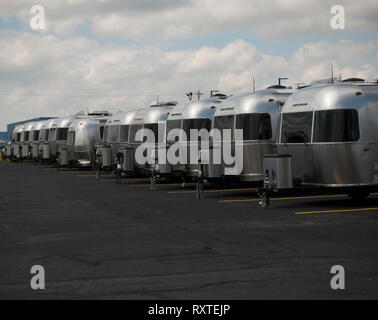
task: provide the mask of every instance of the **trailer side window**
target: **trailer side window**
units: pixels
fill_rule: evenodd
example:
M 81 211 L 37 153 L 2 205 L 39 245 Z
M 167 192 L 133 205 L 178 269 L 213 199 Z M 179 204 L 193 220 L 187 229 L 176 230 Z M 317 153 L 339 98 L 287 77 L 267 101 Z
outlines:
M 358 113 L 356 110 L 348 109 L 343 110 L 333 110 L 319 111 L 315 113 L 314 142 L 351 142 L 358 141 L 360 137 L 359 122 Z
M 190 130 L 200 130 L 205 129 L 209 131 L 210 133 L 211 127 L 211 120 L 209 119 L 187 119 L 183 121 L 183 129 L 189 138 L 190 136 Z
M 181 129 L 181 124 L 182 124 L 181 120 L 168 120 L 167 123 L 167 128 L 166 133 L 168 137 L 169 132 L 176 129 Z M 178 136 L 177 138 L 176 136 L 176 143 L 179 139 Z
M 241 114 L 237 116 L 236 125 L 236 129 L 240 129 L 243 130 L 243 138 L 245 141 L 252 140 L 268 140 L 272 139 L 272 128 L 271 119 L 270 115 L 266 113 L 260 114 Z
M 16 140 L 16 142 L 20 142 L 21 138 L 21 133 L 17 133 Z
M 136 135 L 139 130 L 143 129 L 143 125 L 141 124 L 139 125 L 131 125 L 130 132 L 130 139 L 131 143 L 139 143 L 140 141 L 137 142 L 136 139 Z
M 214 129 L 216 129 L 220 130 L 222 138 L 223 140 L 223 130 L 231 130 L 231 139 L 234 140 L 234 131 L 235 117 L 234 115 L 230 115 L 228 116 L 222 116 L 214 117 Z
M 104 135 L 104 131 L 105 127 L 104 126 L 100 126 L 99 131 L 100 129 L 100 139 L 103 140 Z
M 187 135 L 187 139 L 190 140 L 190 131 L 192 130 L 196 130 L 200 131 L 203 129 L 207 130 L 209 133 L 211 130 L 211 120 L 209 119 L 187 119 L 183 121 L 183 130 L 186 134 Z M 201 140 L 199 137 L 199 141 Z
M 118 142 L 119 136 L 120 126 L 118 125 L 113 125 L 109 127 L 109 142 L 113 143 Z
M 301 112 L 297 113 L 289 113 L 283 114 L 282 119 L 282 127 L 281 142 L 290 144 L 291 143 L 295 144 L 296 143 L 300 144 L 301 143 L 310 143 L 311 141 L 313 120 L 313 112 Z
M 57 129 L 56 140 L 59 141 L 65 141 L 67 140 L 68 128 L 59 128 Z
M 32 136 L 32 141 L 38 141 L 39 137 L 39 132 L 41 131 L 35 130 L 34 129 Z
M 149 129 L 150 130 L 154 133 L 155 139 L 155 143 L 159 142 L 158 141 L 158 124 L 145 124 L 144 127 L 145 129 Z
M 122 125 L 120 128 L 120 142 L 128 142 L 129 140 L 129 127 L 130 129 L 129 125 Z

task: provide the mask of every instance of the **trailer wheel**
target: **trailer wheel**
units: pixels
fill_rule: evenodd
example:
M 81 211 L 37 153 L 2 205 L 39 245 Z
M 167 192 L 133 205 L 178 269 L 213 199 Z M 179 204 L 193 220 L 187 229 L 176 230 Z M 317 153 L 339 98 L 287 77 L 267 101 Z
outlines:
M 365 200 L 368 196 L 369 198 L 370 193 L 366 191 L 352 191 L 354 192 L 349 192 L 348 195 L 351 199 L 358 201 L 360 201 Z

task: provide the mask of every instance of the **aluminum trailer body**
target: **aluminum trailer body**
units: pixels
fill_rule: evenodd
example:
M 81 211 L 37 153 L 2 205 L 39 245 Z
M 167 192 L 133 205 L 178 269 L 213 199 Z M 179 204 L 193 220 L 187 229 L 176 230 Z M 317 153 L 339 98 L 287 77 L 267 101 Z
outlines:
M 289 98 L 283 108 L 280 118 L 277 149 L 279 154 L 286 154 L 292 156 L 292 169 L 294 182 L 298 185 L 317 188 L 329 188 L 346 190 L 353 198 L 364 198 L 371 192 L 378 190 L 378 84 L 352 83 L 345 82 L 332 84 L 316 85 L 300 90 Z
M 68 131 L 67 144 L 69 159 L 70 162 L 80 167 L 92 167 L 95 162 L 95 146 L 100 143 L 103 139 L 104 128 L 108 117 L 103 117 L 97 118 L 93 118 L 75 119 L 71 124 Z
M 226 142 L 226 138 L 223 134 L 223 130 L 228 130 L 231 134 L 227 141 L 230 145 L 231 154 L 235 156 L 235 146 L 242 150 L 243 154 L 242 165 L 242 172 L 238 175 L 230 175 L 226 169 L 235 165 L 225 164 L 223 157 L 220 164 L 210 163 L 205 172 L 205 176 L 210 179 L 229 178 L 236 180 L 248 182 L 261 182 L 264 180 L 263 163 L 263 155 L 273 153 L 276 134 L 277 123 L 280 109 L 288 98 L 295 91 L 291 89 L 270 87 L 270 88 L 250 93 L 232 97 L 223 102 L 222 106 L 217 109 L 213 117 L 212 128 L 219 131 L 220 135 L 213 137 L 212 153 L 217 149 L 221 155 L 223 148 L 222 143 Z M 235 140 L 235 130 L 242 130 L 242 140 Z

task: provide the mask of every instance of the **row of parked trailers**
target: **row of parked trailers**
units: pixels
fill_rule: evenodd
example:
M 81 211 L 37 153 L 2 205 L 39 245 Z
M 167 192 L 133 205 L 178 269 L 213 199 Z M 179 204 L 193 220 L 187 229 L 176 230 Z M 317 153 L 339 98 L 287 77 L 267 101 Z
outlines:
M 174 102 L 155 104 L 143 109 L 112 114 L 105 112 L 90 114 L 82 114 L 66 118 L 28 124 L 15 128 L 12 143 L 7 146 L 6 156 L 15 159 L 30 159 L 42 161 L 56 161 L 59 167 L 74 165 L 82 167 L 91 166 L 98 171 L 103 170 L 115 173 L 119 181 L 122 175 L 145 174 L 151 177 L 154 184 L 158 178 L 196 180 L 199 191 L 204 181 L 227 183 L 240 181 L 256 184 L 260 189 L 264 206 L 269 203 L 269 194 L 282 190 L 332 190 L 336 191 L 345 190 L 352 198 L 364 198 L 378 189 L 378 84 L 366 82 L 360 79 L 350 79 L 343 81 L 310 85 L 297 90 L 277 86 L 238 96 L 213 95 L 208 99 L 182 104 Z M 217 129 L 243 130 L 243 141 L 232 139 L 233 149 L 238 143 L 243 149 L 243 169 L 239 175 L 227 175 L 227 164 L 208 163 L 204 164 L 159 163 L 157 155 L 161 152 L 169 152 L 169 147 L 176 143 L 185 145 L 189 160 L 191 150 L 202 148 L 199 141 L 181 140 L 180 136 L 172 139 L 168 134 L 172 129 L 180 129 L 190 137 L 190 130 Z M 147 156 L 154 159 L 148 163 L 138 164 L 135 160 L 135 153 L 141 142 L 136 140 L 136 133 L 141 129 L 149 129 L 155 133 L 156 139 L 152 153 Z M 217 142 L 210 140 L 209 148 L 217 148 Z

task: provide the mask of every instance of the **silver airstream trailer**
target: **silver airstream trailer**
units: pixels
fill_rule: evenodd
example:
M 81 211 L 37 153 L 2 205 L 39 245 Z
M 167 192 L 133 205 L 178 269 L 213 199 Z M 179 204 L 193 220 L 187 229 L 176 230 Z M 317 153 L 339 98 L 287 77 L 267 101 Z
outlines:
M 163 164 L 158 165 L 158 150 L 161 149 L 166 150 L 166 122 L 169 116 L 173 109 L 177 106 L 178 102 L 165 102 L 151 105 L 149 111 L 144 115 L 143 124 L 143 130 L 147 129 L 151 131 L 154 135 L 155 141 L 150 143 L 146 145 L 150 152 L 147 156 L 147 164 L 137 164 L 142 169 L 146 169 L 147 172 L 152 172 L 157 169 L 161 174 L 165 174 L 170 173 L 170 167 Z M 151 167 L 151 163 L 153 166 Z
M 288 99 L 282 111 L 278 132 L 278 156 L 266 155 L 264 161 L 264 170 L 266 174 L 265 190 L 273 190 L 290 188 L 294 182 L 297 187 L 305 187 L 334 189 L 348 193 L 350 197 L 361 199 L 366 197 L 372 192 L 378 189 L 378 136 L 376 132 L 378 125 L 378 85 L 350 79 L 342 83 L 315 85 L 298 91 Z M 277 167 L 286 168 L 281 176 Z
M 26 123 L 24 127 L 24 129 L 21 135 L 21 158 L 24 159 L 29 159 L 31 155 L 30 142 L 31 141 L 29 141 L 33 126 L 33 123 Z
M 50 143 L 49 144 L 50 131 L 54 125 L 56 121 L 56 119 L 49 119 L 51 120 L 44 121 L 41 127 L 41 128 L 39 136 L 39 157 L 38 157 L 40 162 L 49 161 L 51 156 Z
M 66 116 L 68 117 L 59 118 L 55 120 L 49 133 L 50 154 L 51 160 L 58 160 L 60 156 L 59 151 L 62 147 L 63 148 L 67 146 L 68 131 L 74 119 L 74 116 Z M 58 163 L 59 165 L 59 160 Z
M 223 130 L 228 130 L 231 134 L 229 138 L 230 148 L 231 153 L 236 157 L 235 148 L 242 149 L 242 160 L 240 160 L 242 172 L 239 174 L 234 173 L 230 174 L 226 169 L 228 167 L 233 167 L 237 164 L 226 165 L 223 158 L 216 164 L 210 160 L 210 165 L 204 167 L 204 176 L 208 179 L 222 179 L 224 183 L 228 180 L 235 180 L 244 182 L 259 183 L 263 182 L 264 178 L 263 165 L 263 154 L 273 154 L 277 124 L 280 109 L 288 98 L 294 91 L 281 86 L 273 86 L 264 90 L 260 90 L 255 92 L 232 97 L 223 103 L 221 107 L 216 110 L 213 120 L 213 129 L 218 130 L 219 134 L 213 137 L 211 153 L 217 148 L 221 155 L 222 145 L 226 138 L 223 134 Z M 240 140 L 235 140 L 235 130 L 242 130 L 243 134 Z
M 94 166 L 95 160 L 95 146 L 100 143 L 103 139 L 104 128 L 108 117 L 89 117 L 91 118 L 75 119 L 71 124 L 68 131 L 67 143 L 68 155 L 68 162 L 80 167 L 90 167 Z M 60 161 L 60 166 L 68 165 Z
M 127 173 L 142 174 L 150 173 L 149 161 L 151 164 L 156 158 L 159 143 L 164 143 L 165 137 L 165 124 L 170 111 L 177 105 L 177 102 L 166 102 L 149 105 L 151 106 L 149 107 L 141 109 L 133 113 L 130 119 L 129 143 L 126 145 L 118 148 L 117 155 L 117 173 L 118 177 L 123 172 Z M 137 149 L 142 143 L 137 134 L 139 132 L 145 133 L 141 129 L 149 129 L 154 134 L 155 140 L 151 145 L 147 145 L 149 150 L 153 150 L 151 153 L 146 155 L 147 162 L 143 163 L 139 163 L 136 158 L 136 153 Z
M 130 111 L 128 112 L 118 112 L 108 119 L 104 129 L 104 135 L 102 143 L 96 146 L 96 166 L 97 170 L 103 169 L 104 170 L 112 170 L 117 168 L 117 165 L 121 167 L 123 163 L 122 159 L 125 153 L 124 150 L 129 144 L 130 125 L 137 111 Z
M 21 137 L 24 130 L 25 125 L 23 124 L 21 125 L 17 125 L 14 130 L 12 136 L 12 143 L 11 147 L 12 151 L 12 156 L 14 160 L 21 160 L 21 154 L 22 150 L 21 145 Z
M 41 122 L 34 122 L 32 125 L 31 130 L 29 136 L 29 143 L 30 153 L 30 157 L 32 160 L 36 160 L 38 158 L 39 152 L 39 138 L 41 127 L 42 129 L 43 122 L 39 121 Z
M 183 112 L 182 119 L 182 130 L 186 138 L 180 137 L 180 143 L 187 151 L 185 168 L 183 172 L 184 176 L 191 178 L 197 178 L 202 175 L 201 164 L 201 145 L 208 149 L 210 148 L 209 140 L 203 142 L 198 139 L 193 140 L 191 136 L 191 130 L 196 130 L 200 131 L 204 128 L 209 134 L 211 130 L 213 117 L 216 111 L 221 105 L 223 100 L 227 99 L 227 96 L 219 95 L 219 97 L 214 97 L 190 103 L 186 107 Z M 198 150 L 198 156 L 190 153 L 194 150 Z M 191 158 L 195 157 L 198 159 L 194 159 L 196 163 L 192 163 Z
M 183 119 L 183 114 L 188 104 L 177 104 L 169 113 L 166 123 L 165 144 L 159 144 L 159 149 L 165 149 L 159 152 L 167 152 L 166 160 L 163 164 L 159 163 L 157 167 L 155 164 L 155 169 L 158 169 L 158 174 L 164 176 L 168 176 L 172 178 L 181 178 L 185 169 L 185 165 L 179 162 L 173 164 L 168 161 L 168 152 L 169 148 L 180 141 L 180 137 L 179 133 L 182 129 Z M 177 135 L 174 133 L 177 132 Z

